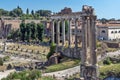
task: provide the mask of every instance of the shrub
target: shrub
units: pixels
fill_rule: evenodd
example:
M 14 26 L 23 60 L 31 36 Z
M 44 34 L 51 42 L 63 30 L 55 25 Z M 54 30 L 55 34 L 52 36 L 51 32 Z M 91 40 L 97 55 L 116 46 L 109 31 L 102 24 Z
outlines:
M 57 44 L 51 43 L 50 50 L 51 51 L 47 54 L 47 58 L 48 60 L 50 56 L 52 56 L 55 51 L 56 45 Z
M 3 60 L 4 59 L 0 58 L 0 66 L 4 65 L 3 64 Z
M 111 63 L 111 61 L 109 57 L 107 57 L 106 60 L 103 61 L 103 64 L 108 65 L 112 64 Z

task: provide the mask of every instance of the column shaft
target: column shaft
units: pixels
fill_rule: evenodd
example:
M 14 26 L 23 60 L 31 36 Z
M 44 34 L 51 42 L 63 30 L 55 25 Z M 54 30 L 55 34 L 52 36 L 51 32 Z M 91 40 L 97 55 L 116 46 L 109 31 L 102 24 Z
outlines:
M 68 46 L 70 49 L 71 45 L 71 34 L 72 36 L 71 31 L 71 20 L 69 20 L 68 23 L 69 27 L 68 25 Z
M 75 23 L 75 45 L 76 53 L 77 53 L 78 44 L 77 41 L 78 43 L 77 39 L 78 35 L 77 37 L 78 27 L 78 20 L 76 18 Z
M 60 21 L 58 19 L 57 24 L 57 29 L 56 36 L 57 40 L 56 38 L 57 42 L 56 40 L 58 46 L 60 42 Z
M 65 41 L 65 20 L 63 20 L 62 23 L 62 44 L 64 47 Z
M 92 64 L 95 65 L 96 65 L 97 61 L 97 57 L 96 53 L 95 49 L 96 51 L 96 36 L 95 23 L 96 16 L 95 15 L 92 19 L 91 23 L 93 24 L 91 24 L 92 28 L 91 26 L 92 38 L 92 59 L 95 59 L 93 60 L 92 60 Z M 94 32 L 95 33 L 92 32 L 93 30 Z
M 52 36 L 51 34 L 52 38 L 52 43 L 54 43 L 54 38 L 55 40 L 54 33 L 54 21 L 52 21 Z

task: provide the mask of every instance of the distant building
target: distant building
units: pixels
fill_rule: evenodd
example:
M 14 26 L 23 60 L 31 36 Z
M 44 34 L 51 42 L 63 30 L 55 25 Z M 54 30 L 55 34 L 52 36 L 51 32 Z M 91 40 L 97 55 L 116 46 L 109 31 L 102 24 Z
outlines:
M 97 32 L 96 30 L 97 34 L 97 39 L 102 40 L 120 40 L 120 24 L 116 23 L 112 24 L 114 23 L 109 23 L 105 24 L 100 24 L 96 25 L 96 28 Z
M 65 7 L 65 8 L 61 10 L 62 11 L 57 14 L 68 14 L 72 13 L 72 9 L 70 8 Z

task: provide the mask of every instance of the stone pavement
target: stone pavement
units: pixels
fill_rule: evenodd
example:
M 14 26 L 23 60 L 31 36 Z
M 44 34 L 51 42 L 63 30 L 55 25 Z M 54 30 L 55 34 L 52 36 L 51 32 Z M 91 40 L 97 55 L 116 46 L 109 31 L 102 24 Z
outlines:
M 55 72 L 48 73 L 44 73 L 42 76 L 50 76 L 55 77 L 59 80 L 63 80 L 68 77 L 72 76 L 72 75 L 80 72 L 80 66 L 78 66 L 64 70 Z
M 0 72 L 0 80 L 3 78 L 7 77 L 11 72 L 15 72 L 15 69 L 11 70 L 9 70 L 2 72 Z

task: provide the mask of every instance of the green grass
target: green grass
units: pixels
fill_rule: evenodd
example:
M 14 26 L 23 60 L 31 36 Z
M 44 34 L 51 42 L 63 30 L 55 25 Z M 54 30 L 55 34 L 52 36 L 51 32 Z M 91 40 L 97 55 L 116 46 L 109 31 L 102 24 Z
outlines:
M 113 72 L 116 74 L 120 73 L 120 63 L 118 64 L 114 64 L 101 66 L 100 69 L 100 77 L 103 78 L 107 76 L 107 73 L 112 71 Z
M 78 63 L 81 61 L 77 60 L 73 60 L 69 61 L 63 62 L 62 63 L 54 65 L 52 65 L 48 67 L 47 68 L 45 71 L 46 73 L 51 72 L 53 72 L 62 70 L 74 67 L 80 64 Z
M 16 72 L 12 73 L 7 76 L 8 77 L 1 79 L 4 80 L 56 80 L 51 77 L 42 77 L 41 72 L 42 71 L 36 70 L 24 70 L 26 71 Z

